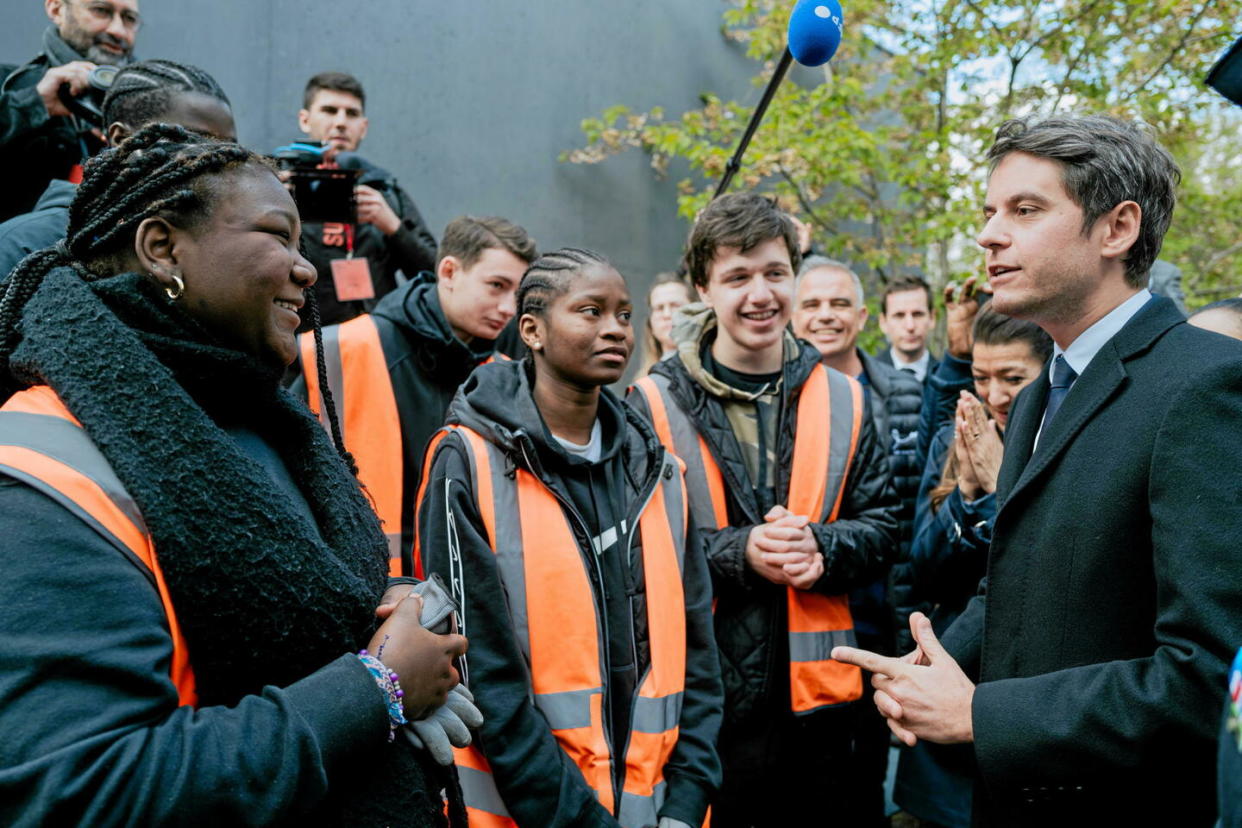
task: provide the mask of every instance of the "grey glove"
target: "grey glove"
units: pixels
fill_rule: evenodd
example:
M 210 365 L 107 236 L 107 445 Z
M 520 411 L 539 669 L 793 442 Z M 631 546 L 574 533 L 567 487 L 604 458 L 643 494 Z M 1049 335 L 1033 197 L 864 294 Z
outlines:
M 483 716 L 474 703 L 473 697 L 465 686 L 459 683 L 448 695 L 445 703 L 422 719 L 410 723 L 402 730 L 409 742 L 419 749 L 426 749 L 439 764 L 446 766 L 453 764 L 452 746 L 463 748 L 471 744 L 472 738 L 468 728 L 477 727 L 483 723 Z
M 658 828 L 691 828 L 693 827 L 679 820 L 668 817 L 661 817 L 658 824 Z

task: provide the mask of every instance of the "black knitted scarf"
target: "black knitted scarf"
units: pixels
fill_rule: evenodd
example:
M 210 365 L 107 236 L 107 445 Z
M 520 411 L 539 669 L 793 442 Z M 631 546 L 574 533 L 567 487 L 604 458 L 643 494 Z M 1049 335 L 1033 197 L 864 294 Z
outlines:
M 323 430 L 301 404 L 279 386 L 278 373 L 242 353 L 221 346 L 148 279 L 135 273 L 88 282 L 70 267 L 52 269 L 23 311 L 20 341 L 10 365 L 20 385 L 49 384 L 85 428 L 138 505 L 149 530 L 183 629 L 202 704 L 231 704 L 269 684 L 284 687 L 346 653 L 365 646 L 386 581 L 386 548 L 381 530 L 360 489 Z M 308 502 L 318 525 L 312 525 L 281 495 L 262 466 L 243 452 L 225 429 L 236 426 L 254 430 L 277 451 Z

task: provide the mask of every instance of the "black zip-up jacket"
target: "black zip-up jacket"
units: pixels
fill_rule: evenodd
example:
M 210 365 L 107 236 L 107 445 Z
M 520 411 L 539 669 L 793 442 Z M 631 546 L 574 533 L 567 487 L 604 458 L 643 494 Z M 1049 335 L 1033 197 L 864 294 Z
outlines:
M 60 38 L 54 26 L 50 26 L 43 35 L 43 48 L 37 56 L 22 65 L 0 65 L 0 155 L 5 159 L 4 184 L 0 201 L 0 221 L 30 211 L 53 178 L 67 178 L 73 166 L 84 159 L 72 118 L 50 116 L 36 87 L 48 69 L 63 65 L 71 54 L 75 60 L 85 60 Z
M 601 394 L 599 414 L 605 444 L 600 461 L 594 464 L 568 454 L 549 433 L 532 399 L 529 362 L 494 362 L 476 370 L 450 406 L 449 421 L 467 426 L 501 448 L 514 468 L 527 469 L 549 487 L 561 502 L 588 565 L 598 613 L 605 626 L 602 644 L 611 667 L 605 699 L 605 731 L 611 740 L 615 785 L 620 791 L 629 722 L 619 720 L 631 711 L 637 683 L 650 659 L 638 513 L 660 479 L 662 449 L 651 427 L 605 389 Z M 529 668 L 518 648 L 502 585 L 471 486 L 471 472 L 462 437 L 452 433 L 437 447 L 427 491 L 419 511 L 419 530 L 426 568 L 449 579 L 448 540 L 453 536 L 461 552 L 463 631 L 471 641 L 465 667 L 470 686 L 486 719 L 478 735 L 498 788 L 513 818 L 522 826 L 617 826 L 616 820 L 602 806 L 569 756 L 561 749 L 531 699 Z M 723 702 L 718 661 L 712 632 L 710 579 L 696 535 L 687 537 L 684 571 L 687 647 L 685 691 L 678 741 L 664 771 L 668 795 L 659 815 L 701 825 L 710 797 L 720 784 L 721 768 L 715 746 Z M 623 516 L 629 539 L 592 554 L 592 535 Z
M 760 502 L 748 476 L 743 457 L 719 397 L 708 389 L 721 383 L 703 369 L 697 355 L 715 334 L 715 316 L 709 312 L 698 315 L 695 332 L 674 331 L 681 345 L 677 356 L 657 362 L 652 371 L 670 379 L 672 394 L 693 421 L 721 469 L 727 495 L 729 527 L 701 533 L 716 595 L 715 627 L 726 697 L 726 727 L 784 714 L 789 710 L 788 626 L 785 587 L 772 584 L 753 571 L 746 562 L 745 547 L 752 527 L 765 523 Z M 830 524 L 810 524 L 824 559 L 824 574 L 813 588 L 825 594 L 841 594 L 877 579 L 891 563 L 897 541 L 897 504 L 889 479 L 888 464 L 868 410 L 864 415 L 857 451 L 846 485 L 838 520 Z M 784 395 L 776 447 L 778 461 L 777 502 L 786 502 L 790 483 L 798 397 L 802 387 L 821 357 L 813 347 L 801 341 L 787 349 L 782 385 Z M 629 399 L 648 417 L 638 394 Z
M 371 300 L 342 302 L 337 301 L 331 267 L 331 260 L 347 258 L 348 252 L 344 234 L 326 231 L 322 223 L 305 223 L 302 234 L 306 257 L 317 268 L 318 280 L 313 288 L 319 305 L 321 323 L 325 325 L 343 322 L 375 308 L 397 285 L 396 273 L 399 269 L 408 278 L 421 272 L 435 270 L 437 243 L 412 199 L 390 172 L 360 160 L 365 166 L 357 183 L 377 189 L 401 220 L 400 228 L 389 237 L 373 224 L 361 223 L 353 225 L 353 257 L 368 260 L 375 296 Z M 308 317 L 304 317 L 303 329 L 309 329 Z
M 475 367 L 492 356 L 493 341 L 475 340 L 469 348 L 455 336 L 441 309 L 434 273 L 424 272 L 384 297 L 372 313 L 384 354 L 397 406 L 400 425 L 404 475 L 402 521 L 402 551 L 407 555 L 412 548 L 416 500 L 427 441 L 444 423 L 449 403 Z M 290 388 L 305 400 L 306 390 L 304 377 L 300 374 Z

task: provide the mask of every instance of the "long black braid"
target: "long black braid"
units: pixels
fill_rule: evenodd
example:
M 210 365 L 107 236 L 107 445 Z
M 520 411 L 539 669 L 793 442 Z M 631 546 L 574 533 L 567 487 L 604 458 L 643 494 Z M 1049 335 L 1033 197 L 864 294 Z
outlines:
M 161 216 L 188 230 L 209 216 L 214 202 L 212 179 L 218 174 L 252 164 L 267 166 L 266 160 L 239 145 L 204 138 L 176 125 L 149 124 L 117 147 L 106 150 L 86 163 L 83 180 L 69 209 L 69 221 L 65 239 L 50 248 L 33 253 L 21 261 L 0 288 L 0 402 L 20 388 L 10 369 L 10 358 L 20 338 L 18 328 L 23 309 L 50 271 L 59 266 L 71 266 L 86 282 L 115 275 L 126 266 L 126 247 L 132 245 L 137 226 L 148 217 Z M 351 455 L 346 451 L 330 390 L 320 379 L 335 448 L 357 474 Z M 318 314 L 311 289 L 306 291 L 315 327 L 315 341 L 321 379 L 326 372 Z
M 104 100 L 103 111 L 106 126 L 119 121 L 132 127 L 136 127 L 159 120 L 166 114 L 176 93 L 195 92 L 217 99 L 226 105 L 231 105 L 224 91 L 210 74 L 194 66 L 161 59 L 152 59 L 130 64 L 118 72 Z
M 568 291 L 572 277 L 593 266 L 612 267 L 607 259 L 591 250 L 572 247 L 565 247 L 541 256 L 529 265 L 519 285 L 516 300 L 518 317 L 528 312 L 542 316 L 554 300 Z

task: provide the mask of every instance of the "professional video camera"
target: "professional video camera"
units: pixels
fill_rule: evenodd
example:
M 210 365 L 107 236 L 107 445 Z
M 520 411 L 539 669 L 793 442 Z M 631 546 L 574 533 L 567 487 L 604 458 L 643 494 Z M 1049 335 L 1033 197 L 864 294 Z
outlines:
M 354 165 L 342 163 L 345 152 L 333 158 L 324 153 L 329 148 L 317 142 L 297 141 L 277 148 L 272 156 L 279 169 L 287 173 L 284 177 L 290 186 L 302 221 L 352 224 L 356 222 L 357 214 L 355 187 L 362 170 Z

